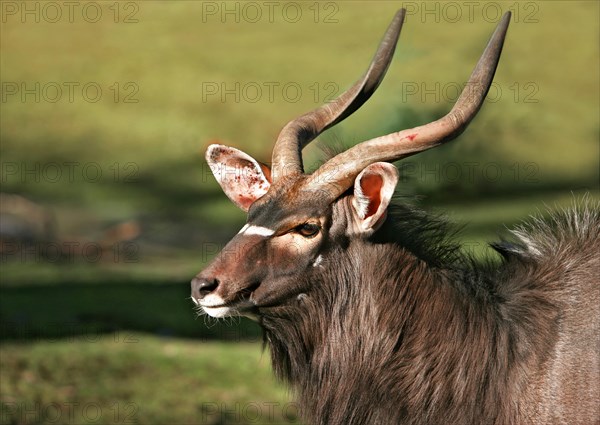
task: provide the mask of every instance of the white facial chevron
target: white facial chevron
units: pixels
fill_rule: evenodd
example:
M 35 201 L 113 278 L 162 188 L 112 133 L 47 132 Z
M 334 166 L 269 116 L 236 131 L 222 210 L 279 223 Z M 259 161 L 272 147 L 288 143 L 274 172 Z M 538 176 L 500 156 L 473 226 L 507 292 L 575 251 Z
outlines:
M 274 230 L 259 226 L 257 226 L 246 224 L 239 232 L 238 234 L 250 235 L 254 235 L 266 237 L 273 235 L 275 232 Z

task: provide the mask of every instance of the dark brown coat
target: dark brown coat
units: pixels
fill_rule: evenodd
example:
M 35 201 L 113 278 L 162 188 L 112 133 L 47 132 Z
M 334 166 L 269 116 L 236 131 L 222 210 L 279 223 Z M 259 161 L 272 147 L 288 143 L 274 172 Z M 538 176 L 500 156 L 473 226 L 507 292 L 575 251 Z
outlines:
M 310 290 L 297 304 L 264 311 L 261 321 L 277 375 L 292 386 L 302 407 L 302 413 L 308 424 L 498 424 L 594 424 L 600 421 L 599 359 L 600 345 L 600 257 L 600 213 L 596 205 L 559 213 L 546 221 L 539 220 L 515 232 L 519 244 L 502 243 L 496 247 L 505 258 L 502 264 L 483 266 L 453 253 L 453 247 L 442 244 L 427 248 L 427 231 L 421 233 L 421 242 L 412 240 L 412 252 L 389 237 L 400 230 L 385 226 L 370 240 L 350 239 L 347 246 L 327 255 L 329 262 L 306 277 Z M 408 214 L 398 220 L 416 237 L 424 227 Z M 434 234 L 441 229 L 430 226 Z

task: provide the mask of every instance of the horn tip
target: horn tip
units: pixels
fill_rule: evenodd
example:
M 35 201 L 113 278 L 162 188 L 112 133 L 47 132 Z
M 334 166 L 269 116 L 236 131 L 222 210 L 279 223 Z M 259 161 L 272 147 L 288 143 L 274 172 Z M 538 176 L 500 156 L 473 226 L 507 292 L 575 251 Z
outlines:
M 403 20 L 406 14 L 406 8 L 401 8 L 397 10 L 395 14 L 395 18 L 401 18 Z
M 507 29 L 510 23 L 512 15 L 512 13 L 511 11 L 507 11 L 502 17 L 498 25 L 498 28 L 503 30 L 504 32 Z

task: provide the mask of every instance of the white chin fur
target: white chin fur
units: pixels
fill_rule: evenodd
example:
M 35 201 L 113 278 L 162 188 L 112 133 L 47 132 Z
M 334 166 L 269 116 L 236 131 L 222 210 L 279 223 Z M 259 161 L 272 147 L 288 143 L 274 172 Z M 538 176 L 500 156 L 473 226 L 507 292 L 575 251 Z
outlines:
M 230 308 L 228 307 L 220 307 L 214 308 L 203 306 L 202 308 L 208 315 L 212 317 L 219 318 L 225 317 L 229 315 Z
M 218 306 L 224 304 L 224 300 L 219 296 L 214 294 L 210 294 L 205 297 L 199 302 L 200 306 L 205 307 L 203 308 Z

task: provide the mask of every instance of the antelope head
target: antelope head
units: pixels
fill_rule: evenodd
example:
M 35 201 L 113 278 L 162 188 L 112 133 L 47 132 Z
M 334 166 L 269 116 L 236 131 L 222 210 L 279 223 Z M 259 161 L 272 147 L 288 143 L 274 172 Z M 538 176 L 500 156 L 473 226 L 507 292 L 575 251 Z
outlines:
M 450 141 L 462 133 L 481 107 L 493 79 L 510 19 L 510 13 L 505 14 L 493 34 L 462 93 L 449 113 L 436 121 L 424 125 L 375 138 L 361 143 L 330 159 L 312 174 L 304 174 L 301 150 L 322 132 L 347 118 L 369 98 L 380 84 L 390 64 L 404 20 L 405 10 L 401 9 L 394 17 L 368 69 L 362 78 L 336 99 L 289 122 L 280 133 L 273 149 L 271 169 L 240 150 L 222 145 L 210 145 L 205 158 L 225 194 L 239 207 L 247 213 L 247 223 L 208 266 L 192 280 L 192 300 L 210 316 L 219 317 L 239 314 L 257 317 L 271 309 L 301 301 L 304 296 L 310 296 L 310 286 L 304 277 L 322 268 L 335 265 L 334 253 L 355 238 L 369 239 L 385 221 L 388 206 L 398 180 L 398 170 L 390 163 Z

